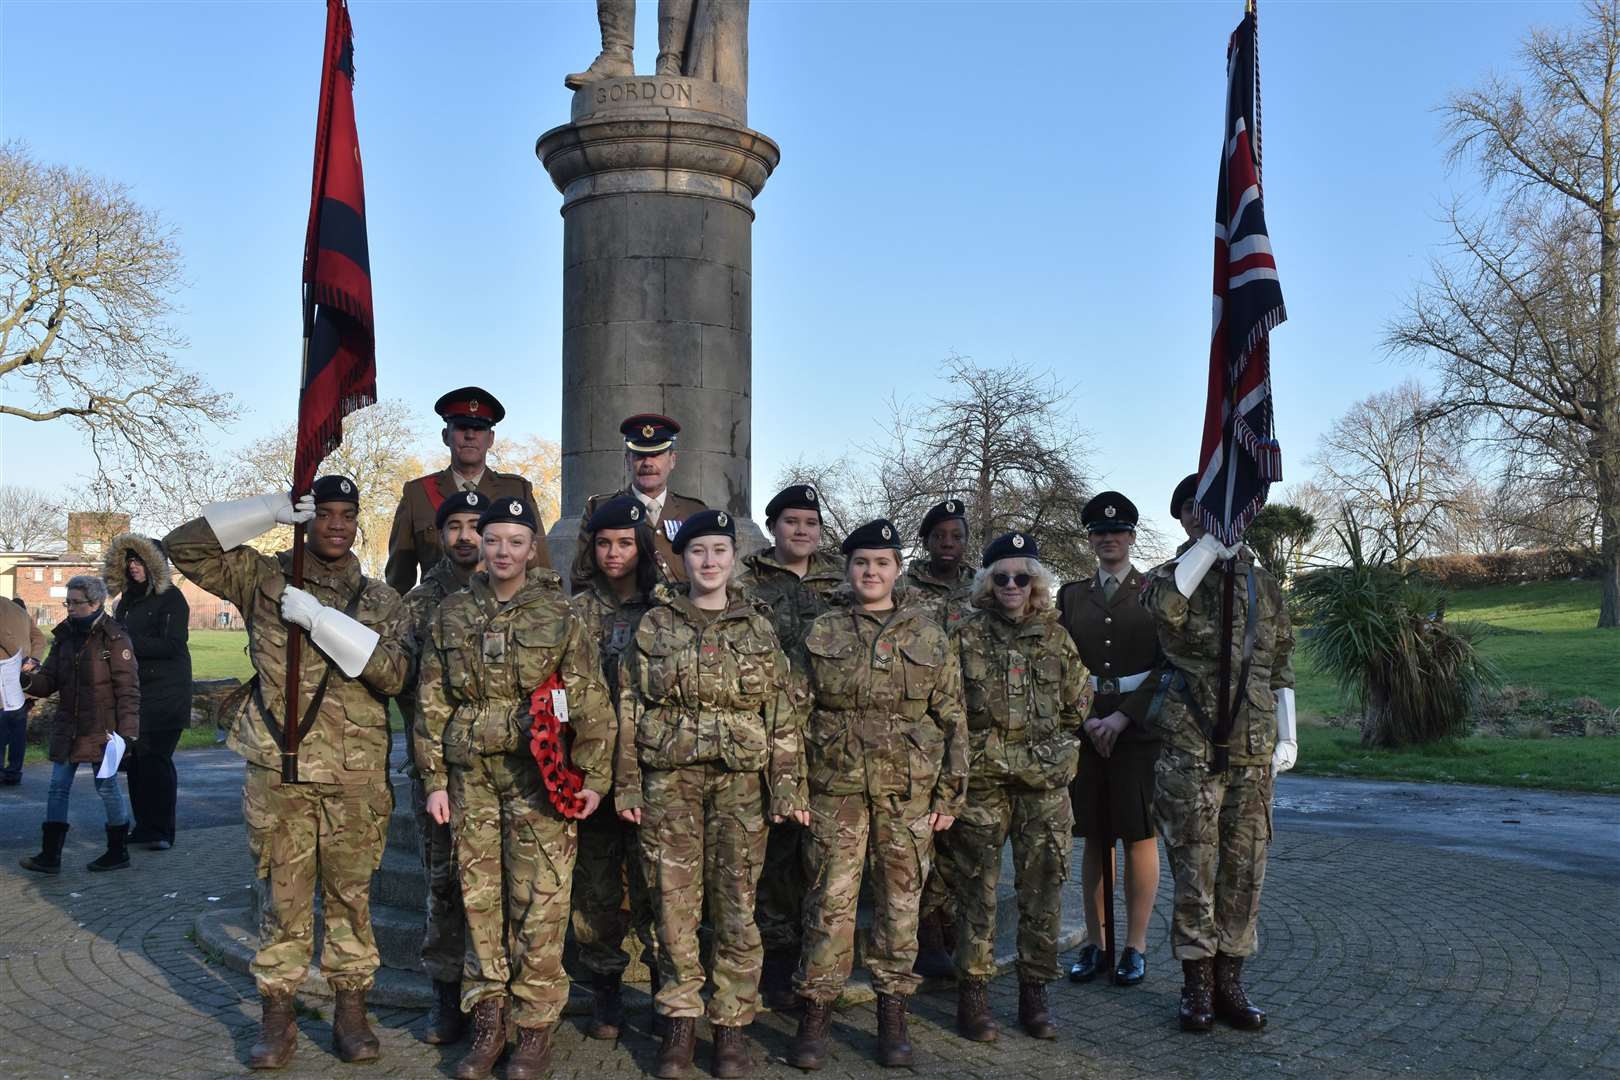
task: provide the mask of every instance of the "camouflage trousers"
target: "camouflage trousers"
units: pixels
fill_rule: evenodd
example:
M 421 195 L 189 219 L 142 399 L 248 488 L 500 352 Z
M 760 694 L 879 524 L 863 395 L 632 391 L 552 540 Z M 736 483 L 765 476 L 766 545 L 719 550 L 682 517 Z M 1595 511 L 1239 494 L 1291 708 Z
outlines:
M 321 889 L 325 932 L 319 967 L 335 989 L 369 990 L 380 959 L 373 935 L 369 905 L 372 874 L 381 864 L 393 794 L 390 785 L 282 784 L 279 771 L 248 764 L 243 795 L 243 809 L 251 855 L 255 863 L 260 911 L 260 944 L 251 966 L 260 994 L 295 992 L 304 983 L 315 939 L 314 903 L 317 886 Z
M 757 884 L 763 867 L 767 835 L 761 775 L 732 771 L 715 762 L 666 770 L 644 769 L 641 839 L 649 867 L 655 870 L 658 958 L 663 983 L 655 1005 L 661 1016 L 697 1018 L 706 1012 L 700 995 L 706 978 L 700 953 L 699 926 L 706 909 L 713 932 L 712 981 L 715 989 L 706 1009 L 711 1023 L 738 1027 L 751 1022 L 757 1010 L 763 945 L 754 917 Z
M 801 948 L 804 902 L 810 879 L 806 833 L 803 827 L 793 821 L 770 824 L 763 871 L 758 890 L 756 918 L 765 950 L 798 953 Z
M 465 922 L 459 877 L 454 857 L 453 835 L 450 826 L 437 824 L 425 811 L 426 791 L 419 777 L 412 775 L 412 803 L 419 841 L 419 849 L 427 884 L 427 903 L 423 940 L 420 955 L 424 970 L 433 981 L 452 983 L 461 981 L 465 947 Z
M 954 922 L 958 919 L 956 902 L 957 890 L 954 878 L 954 863 L 947 854 L 953 842 L 954 829 L 935 834 L 934 843 L 935 856 L 933 868 L 925 882 L 920 903 L 920 916 L 927 916 L 937 914 L 948 922 Z
M 931 792 L 924 791 L 910 797 L 810 795 L 809 859 L 813 872 L 805 903 L 804 946 L 795 983 L 799 995 L 818 1002 L 833 1001 L 843 989 L 853 966 L 858 901 L 865 867 L 870 871 L 875 915 L 865 959 L 878 992 L 909 997 L 921 981 L 912 969 L 918 950 L 919 903 L 932 860 L 935 834 L 929 824 Z
M 1175 882 L 1171 942 L 1177 960 L 1204 959 L 1218 954 L 1247 956 L 1256 952 L 1258 913 L 1270 839 L 1273 778 L 1270 766 L 1231 766 L 1225 772 L 1215 773 L 1197 756 L 1166 744 L 1156 765 L 1155 818 Z
M 593 976 L 620 977 L 629 965 L 629 956 L 621 946 L 630 930 L 641 943 L 643 961 L 654 962 L 654 898 L 647 884 L 650 872 L 644 861 L 639 827 L 619 820 L 610 797 L 604 800 L 596 813 L 578 824 L 578 850 L 572 889 L 572 925 L 582 967 Z
M 569 983 L 562 962 L 576 845 L 576 826 L 552 808 L 535 760 L 525 751 L 476 757 L 470 766 L 449 766 L 448 790 L 466 923 L 467 942 L 462 977 L 462 1009 L 469 1013 L 480 1000 L 511 992 L 513 1021 L 526 1028 L 555 1023 L 568 997 Z
M 1060 933 L 1062 890 L 1070 871 L 1072 812 L 1066 787 L 1038 790 L 1016 785 L 970 782 L 965 806 L 950 832 L 949 850 L 940 858 L 951 863 L 950 879 L 957 883 L 958 939 L 955 961 L 962 977 L 989 978 L 996 976 L 994 947 L 997 924 L 997 898 L 1003 845 L 1011 838 L 1018 912 L 1017 967 L 1020 981 L 1045 983 L 1059 978 L 1057 939 Z

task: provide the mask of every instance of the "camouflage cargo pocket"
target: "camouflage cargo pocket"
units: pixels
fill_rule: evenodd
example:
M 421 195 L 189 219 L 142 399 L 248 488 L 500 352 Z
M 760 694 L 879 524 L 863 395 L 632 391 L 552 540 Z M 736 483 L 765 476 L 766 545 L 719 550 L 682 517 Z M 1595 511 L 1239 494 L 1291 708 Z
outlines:
M 679 662 L 681 650 L 678 643 L 663 635 L 653 635 L 646 638 L 638 638 L 637 648 L 642 687 L 645 699 L 649 704 L 669 700 L 675 695 L 679 682 L 680 666 Z
M 985 657 L 976 651 L 963 651 L 961 659 L 965 708 L 969 730 L 981 731 L 987 730 L 993 726 L 994 720 L 990 712 L 991 690 L 989 665 Z
M 251 856 L 255 864 L 255 877 L 266 878 L 270 872 L 272 841 L 277 823 L 275 814 L 270 804 L 269 783 L 270 770 L 249 766 L 243 790 L 243 813 Z
M 345 709 L 346 715 L 342 730 L 344 768 L 353 771 L 382 770 L 386 768 L 390 746 L 390 732 L 387 708 L 367 698 L 352 711 Z
M 761 770 L 765 767 L 767 759 L 767 738 L 763 718 L 757 714 L 732 713 L 723 720 L 726 736 L 721 747 L 721 759 L 730 770 L 741 772 L 752 772 Z
M 757 634 L 740 636 L 732 645 L 738 672 L 738 705 L 744 707 L 750 702 L 757 704 L 772 690 L 772 655 L 776 648 L 776 642 Z
M 859 642 L 853 638 L 820 636 L 812 634 L 805 644 L 811 672 L 811 682 L 817 700 L 835 705 L 845 705 L 855 689 L 860 661 L 856 654 Z
M 559 617 L 534 624 L 518 623 L 511 630 L 517 647 L 516 665 L 519 689 L 528 695 L 556 670 L 559 656 L 566 637 L 568 626 L 565 618 Z
M 812 714 L 805 732 L 805 746 L 808 782 L 811 790 L 819 794 L 838 795 L 858 794 L 864 790 L 864 770 L 849 749 L 851 735 L 845 718 L 838 713 L 818 710 Z

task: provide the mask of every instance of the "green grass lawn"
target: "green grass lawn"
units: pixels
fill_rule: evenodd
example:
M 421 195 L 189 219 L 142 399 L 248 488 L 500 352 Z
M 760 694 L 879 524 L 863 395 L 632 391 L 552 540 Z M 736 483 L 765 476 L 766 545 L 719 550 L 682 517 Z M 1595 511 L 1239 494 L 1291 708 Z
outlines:
M 1397 751 L 1362 748 L 1358 730 L 1301 725 L 1297 773 L 1352 778 L 1492 785 L 1620 794 L 1620 738 L 1546 738 L 1540 739 L 1471 737 Z
M 252 668 L 246 652 L 248 636 L 245 631 L 220 630 L 199 630 L 190 632 L 189 640 L 194 680 L 206 680 L 228 678 L 246 679 L 252 675 Z

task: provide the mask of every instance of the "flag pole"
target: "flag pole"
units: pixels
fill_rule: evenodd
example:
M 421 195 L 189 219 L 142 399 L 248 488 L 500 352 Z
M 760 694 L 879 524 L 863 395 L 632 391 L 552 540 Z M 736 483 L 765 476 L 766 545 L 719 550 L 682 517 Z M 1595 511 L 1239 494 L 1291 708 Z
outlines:
M 301 736 L 300 688 L 301 678 L 302 628 L 294 622 L 288 625 L 288 640 L 286 666 L 285 714 L 283 728 L 282 783 L 298 783 L 298 753 Z M 302 415 L 303 388 L 306 383 L 310 342 L 313 330 L 313 306 L 311 290 L 307 284 L 303 286 L 303 325 L 299 415 Z M 304 583 L 305 530 L 303 525 L 294 524 L 290 586 L 301 589 Z M 295 490 L 292 494 L 294 504 L 303 493 Z

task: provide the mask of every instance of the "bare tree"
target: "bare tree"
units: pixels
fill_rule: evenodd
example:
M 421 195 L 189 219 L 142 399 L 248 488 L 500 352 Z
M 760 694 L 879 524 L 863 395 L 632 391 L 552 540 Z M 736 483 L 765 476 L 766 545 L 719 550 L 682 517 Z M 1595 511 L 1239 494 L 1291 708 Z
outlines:
M 66 508 L 54 501 L 44 492 L 31 487 L 9 484 L 0 485 L 0 551 L 35 551 L 50 550 L 61 545 L 64 539 Z
M 1462 462 L 1464 433 L 1454 415 L 1436 415 L 1435 403 L 1415 381 L 1409 381 L 1392 390 L 1376 393 L 1356 404 L 1322 436 L 1313 462 L 1324 485 L 1357 510 L 1356 519 L 1401 570 L 1442 531 L 1447 514 L 1458 508 L 1458 494 L 1469 478 Z
M 557 442 L 535 435 L 498 435 L 490 454 L 490 463 L 502 471 L 519 473 L 531 482 L 542 522 L 548 525 L 558 520 L 561 500 L 561 447 Z
M 1448 408 L 1481 411 L 1494 421 L 1494 434 L 1550 492 L 1583 489 L 1593 494 L 1600 526 L 1603 591 L 1598 626 L 1620 626 L 1620 289 L 1620 0 L 1588 0 L 1586 21 L 1574 30 L 1533 30 L 1523 46 L 1521 78 L 1490 77 L 1479 88 L 1457 94 L 1445 105 L 1453 162 L 1471 161 L 1500 203 L 1485 217 L 1470 217 L 1455 205 L 1449 217 L 1455 241 L 1451 257 L 1433 260 L 1433 282 L 1418 288 L 1406 314 L 1388 332 L 1391 346 L 1433 358 L 1443 377 Z
M 777 474 L 772 491 L 762 502 L 781 489 L 793 484 L 810 484 L 816 487 L 820 506 L 824 546 L 836 548 L 853 529 L 879 516 L 888 516 L 888 510 L 866 473 L 847 456 L 825 461 L 803 458 L 788 463 Z
M 35 163 L 19 143 L 0 144 L 0 366 L 1 414 L 43 424 L 63 421 L 76 425 L 87 438 L 101 474 L 130 485 L 142 480 L 166 488 L 176 480 L 170 465 L 175 450 L 195 445 L 205 426 L 219 423 L 232 412 L 232 400 L 174 362 L 168 351 L 183 344 L 169 324 L 171 293 L 180 285 L 181 259 L 171 234 L 156 213 L 138 205 L 123 186 L 80 171 Z

